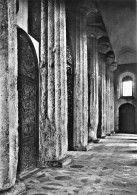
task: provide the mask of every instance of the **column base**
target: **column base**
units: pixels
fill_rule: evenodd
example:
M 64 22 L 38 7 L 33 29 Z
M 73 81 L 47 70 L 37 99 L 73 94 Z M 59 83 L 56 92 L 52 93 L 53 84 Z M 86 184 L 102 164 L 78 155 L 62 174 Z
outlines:
M 78 146 L 74 148 L 74 151 L 87 151 L 91 150 L 95 143 L 99 143 L 101 141 L 98 139 L 94 140 L 91 140 L 93 141 L 89 142 L 87 146 L 79 146 L 78 148 Z
M 48 167 L 58 167 L 62 168 L 62 167 L 67 165 L 71 163 L 73 159 L 72 156 L 67 156 L 63 158 L 58 160 L 54 160 L 48 161 L 46 162 Z
M 111 133 L 108 133 L 105 135 L 110 136 L 111 136 Z
M 102 135 L 100 139 L 105 139 L 106 137 L 106 135 Z
M 87 151 L 87 146 L 76 146 L 72 149 L 75 151 Z
M 113 130 L 109 132 L 112 134 L 115 134 L 115 131 Z
M 19 181 L 17 181 L 13 187 L 8 190 L 1 192 L 0 193 L 2 195 L 23 195 L 26 191 L 26 187 L 24 183 Z

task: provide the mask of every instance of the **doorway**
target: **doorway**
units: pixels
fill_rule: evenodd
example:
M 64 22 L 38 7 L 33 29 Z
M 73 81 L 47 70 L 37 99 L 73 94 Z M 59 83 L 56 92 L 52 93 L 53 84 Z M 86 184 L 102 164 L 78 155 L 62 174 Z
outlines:
M 120 133 L 126 133 L 131 134 L 135 133 L 135 107 L 131 104 L 128 103 L 121 105 L 119 109 L 119 127 Z
M 28 34 L 23 30 L 19 28 L 18 29 L 18 96 L 19 124 L 18 130 L 19 134 L 19 150 L 18 169 L 18 173 L 22 173 L 23 172 L 34 168 L 37 166 L 38 152 L 38 139 L 39 135 L 38 128 L 38 105 L 39 85 L 38 66 L 38 62 L 36 52 L 32 42 Z

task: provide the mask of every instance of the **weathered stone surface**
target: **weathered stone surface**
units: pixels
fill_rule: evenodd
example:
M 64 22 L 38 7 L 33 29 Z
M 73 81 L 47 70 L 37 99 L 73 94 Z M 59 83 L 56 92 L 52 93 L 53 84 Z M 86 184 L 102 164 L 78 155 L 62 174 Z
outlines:
M 74 148 L 77 147 L 82 147 L 87 145 L 88 135 L 88 77 L 87 58 L 87 39 L 85 26 L 85 18 L 84 14 L 77 10 L 76 19 L 76 53 L 74 79 L 74 132 L 73 136 L 74 144 Z
M 110 75 L 109 64 L 106 64 L 106 116 L 107 120 L 106 127 L 106 134 L 110 134 L 110 120 L 111 122 L 110 113 Z
M 88 42 L 89 58 L 89 83 L 90 81 L 89 88 L 89 94 L 90 92 L 89 99 L 90 97 L 89 103 L 90 101 L 89 106 L 90 115 L 89 118 L 89 140 L 93 140 L 97 139 L 97 132 L 98 124 L 99 112 L 98 105 L 99 107 L 98 97 L 99 93 L 98 82 L 99 71 L 98 62 L 98 56 L 97 45 L 97 41 L 96 37 L 91 37 L 93 38 L 89 38 Z
M 1 192 L 0 194 L 3 195 L 23 195 L 26 191 L 26 187 L 24 183 L 22 182 L 16 182 L 14 186 L 10 189 L 4 192 Z
M 40 19 L 41 21 L 41 1 L 37 0 L 33 1 L 34 0 L 29 0 L 28 9 L 28 33 L 34 38 L 38 41 L 40 42 L 40 36 L 41 24 Z
M 15 184 L 17 167 L 18 155 L 18 129 L 17 131 L 18 125 L 18 109 L 17 76 L 17 43 L 16 20 L 16 16 L 15 18 L 16 10 L 16 1 L 14 0 L 8 1 L 0 0 L 0 40 L 1 44 L 0 49 L 0 102 L 0 117 L 1 115 L 0 124 L 0 191 L 5 190 L 11 188 Z
M 125 134 L 116 134 L 111 137 L 106 137 L 108 138 L 101 141 L 103 142 L 93 146 L 91 150 L 87 152 L 83 151 L 79 152 L 74 151 L 69 153 L 74 156 L 74 160 L 73 164 L 67 166 L 61 169 L 59 168 L 47 168 L 42 170 L 38 173 L 35 173 L 29 177 L 24 179 L 24 181 L 27 186 L 27 190 L 26 195 L 35 194 L 35 195 L 46 194 L 64 195 L 71 194 L 77 195 L 78 194 L 85 195 L 90 194 L 88 195 L 95 194 L 95 195 L 102 194 L 111 194 L 115 195 L 130 194 L 136 194 L 137 190 L 137 182 L 135 178 L 137 177 L 136 154 L 136 146 L 135 139 L 137 142 L 137 135 Z
M 135 113 L 135 118 L 137 118 L 137 104 L 136 100 L 137 96 L 137 81 L 136 83 L 137 68 L 136 64 L 132 64 L 132 67 L 131 64 L 125 64 L 127 65 L 118 66 L 116 72 L 115 70 L 114 75 L 115 93 L 115 131 L 118 132 L 119 130 L 119 121 L 120 113 L 119 111 L 122 105 L 128 103 L 132 104 L 135 108 L 136 106 Z M 133 97 L 129 98 L 122 98 L 123 94 L 122 89 L 122 81 L 126 76 L 130 76 L 132 79 L 133 83 L 132 94 L 133 92 Z M 135 120 L 135 129 L 137 129 L 137 120 Z M 137 132 L 136 130 L 135 132 Z
M 72 161 L 72 156 L 67 156 L 59 160 L 51 161 L 47 161 L 47 166 L 50 167 L 62 167 L 67 165 L 71 163 Z
M 100 136 L 100 138 L 106 135 L 106 107 L 106 103 L 105 105 L 106 101 L 106 67 L 104 55 L 105 54 L 99 53 L 99 119 L 98 132 L 97 134 L 99 138 Z
M 48 2 L 42 1 L 41 8 L 42 11 L 41 16 L 42 19 L 41 24 L 41 37 L 42 41 L 41 48 L 41 66 L 40 70 L 41 78 L 41 109 L 40 116 L 42 124 L 40 126 L 40 164 L 45 165 L 46 161 L 55 160 L 62 158 L 65 154 L 67 150 L 68 145 L 67 140 L 67 82 L 66 47 L 66 28 L 65 5 L 63 0 L 59 1 L 55 0 L 49 0 Z M 47 28 L 45 25 L 47 22 Z

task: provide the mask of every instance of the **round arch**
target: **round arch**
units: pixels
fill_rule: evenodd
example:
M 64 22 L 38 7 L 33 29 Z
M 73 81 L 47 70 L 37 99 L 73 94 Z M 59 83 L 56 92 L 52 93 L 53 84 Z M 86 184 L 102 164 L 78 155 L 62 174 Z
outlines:
M 127 103 L 122 104 L 119 108 L 119 132 L 122 133 L 127 133 L 132 134 L 136 133 L 135 126 L 135 106 L 133 104 Z
M 125 77 L 130 77 L 132 79 L 133 83 L 133 96 L 136 97 L 136 78 L 134 73 L 130 72 L 126 71 L 128 72 L 125 72 L 121 74 L 120 75 L 118 78 L 118 89 L 119 89 L 117 93 L 118 98 L 122 97 L 122 82 Z
M 39 114 L 39 74 L 38 61 L 36 52 L 33 44 L 29 36 L 23 29 L 19 28 L 17 29 L 18 41 L 18 95 L 18 107 L 19 113 L 18 111 L 19 125 L 18 129 L 19 135 L 19 145 L 18 166 L 18 173 L 32 169 L 36 167 L 37 166 L 39 147 L 39 138 L 39 130 L 38 132 L 39 126 L 38 118 Z

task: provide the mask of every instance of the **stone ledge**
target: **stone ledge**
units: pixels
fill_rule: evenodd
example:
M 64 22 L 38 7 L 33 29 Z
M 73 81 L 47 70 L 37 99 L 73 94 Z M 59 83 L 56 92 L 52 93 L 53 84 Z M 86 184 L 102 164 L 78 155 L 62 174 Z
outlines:
M 49 161 L 46 162 L 48 167 L 60 167 L 61 168 L 71 163 L 73 159 L 73 157 L 71 156 L 67 156 L 63 158 L 62 159 Z
M 26 191 L 26 187 L 24 183 L 19 181 L 17 181 L 13 187 L 8 190 L 1 192 L 0 193 L 2 195 L 23 195 Z

